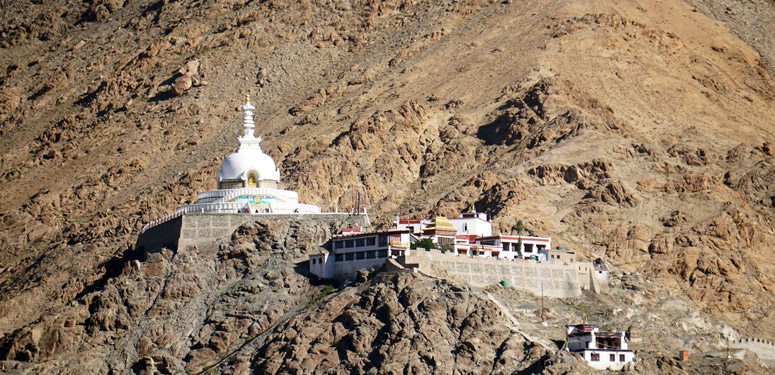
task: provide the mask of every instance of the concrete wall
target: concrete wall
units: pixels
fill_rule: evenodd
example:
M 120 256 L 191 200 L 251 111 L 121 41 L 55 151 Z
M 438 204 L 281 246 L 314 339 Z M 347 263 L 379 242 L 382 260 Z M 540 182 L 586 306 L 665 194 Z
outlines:
M 139 235 L 135 248 L 142 251 L 146 254 L 156 252 L 165 247 L 175 250 L 191 245 L 196 245 L 213 242 L 219 239 L 230 237 L 240 225 L 261 220 L 309 220 L 326 222 L 343 227 L 350 226 L 359 226 L 368 227 L 370 223 L 367 215 L 355 215 L 334 213 L 314 214 L 261 214 L 257 215 L 247 214 L 201 213 L 187 213 L 181 216 L 152 227 Z
M 342 280 L 351 279 L 355 277 L 360 269 L 377 269 L 382 267 L 389 258 L 378 258 L 344 261 L 336 262 L 335 254 L 324 254 L 310 255 L 310 273 L 322 279 L 337 279 Z M 317 262 L 312 264 L 313 257 Z
M 730 348 L 739 349 L 747 349 L 755 353 L 762 360 L 772 363 L 775 361 L 775 343 L 766 339 L 754 338 L 745 338 L 728 344 Z
M 620 370 L 624 367 L 626 363 L 632 362 L 634 357 L 634 353 L 630 351 L 618 351 L 596 350 L 587 350 L 580 353 L 590 367 L 600 370 L 606 370 L 608 369 L 616 371 Z M 592 361 L 592 354 L 598 354 L 598 361 Z M 614 356 L 614 361 L 609 360 L 612 353 Z M 624 356 L 624 361 L 620 360 L 622 355 Z
M 451 252 L 443 253 L 437 250 L 429 251 L 412 251 L 410 256 L 400 257 L 397 261 L 406 266 L 417 265 L 421 272 L 437 277 L 445 277 L 444 273 L 448 273 L 474 286 L 485 287 L 498 284 L 503 280 L 507 280 L 510 286 L 540 295 L 542 284 L 544 296 L 559 298 L 577 297 L 581 295 L 581 288 L 580 277 L 577 271 L 580 265 L 586 265 L 587 262 L 576 262 L 567 264 L 558 262 L 539 262 L 528 260 L 509 260 L 492 258 L 472 257 L 464 255 L 455 255 Z
M 146 257 L 148 253 L 157 252 L 162 248 L 167 248 L 176 251 L 179 245 L 179 240 L 183 221 L 183 217 L 177 217 L 150 228 L 139 235 L 135 245 L 135 249 Z
M 359 269 L 377 269 L 382 267 L 382 265 L 390 258 L 379 258 L 358 260 L 339 262 L 335 262 L 334 258 L 329 258 L 329 263 L 334 263 L 333 271 L 333 275 L 331 278 L 343 280 L 355 278 Z
M 180 241 L 180 247 L 195 245 L 202 242 L 209 242 L 215 239 L 228 237 L 243 224 L 260 220 L 287 220 L 300 219 L 329 222 L 337 222 L 348 223 L 353 226 L 361 226 L 368 227 L 370 223 L 367 215 L 352 215 L 344 213 L 301 214 L 261 214 L 257 215 L 247 214 L 192 213 L 181 216 L 182 222 Z

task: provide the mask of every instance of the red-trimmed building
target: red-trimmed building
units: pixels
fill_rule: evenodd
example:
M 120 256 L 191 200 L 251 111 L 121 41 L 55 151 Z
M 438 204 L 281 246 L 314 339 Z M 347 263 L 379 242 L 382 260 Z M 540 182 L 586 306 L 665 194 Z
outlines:
M 366 233 L 362 228 L 347 228 L 339 235 L 333 238 L 325 245 L 326 251 L 310 256 L 310 272 L 322 279 L 345 279 L 354 277 L 359 269 L 369 269 L 381 267 L 387 259 L 411 254 L 410 244 L 425 238 L 430 239 L 441 251 L 449 251 L 457 255 L 492 257 L 511 260 L 518 258 L 521 250 L 522 259 L 549 260 L 565 261 L 567 256 L 571 262 L 574 254 L 551 250 L 551 238 L 543 237 L 492 234 L 492 224 L 485 213 L 461 213 L 459 218 L 448 219 L 440 216 L 432 219 L 405 219 L 397 218 L 395 222 L 396 228 L 387 231 Z M 559 254 L 565 254 L 561 260 Z
M 455 229 L 453 250 L 457 254 L 465 254 L 474 256 L 493 257 L 505 259 L 516 259 L 521 251 L 522 257 L 526 259 L 549 260 L 548 252 L 551 248 L 551 238 L 544 237 L 492 234 L 492 224 L 485 213 L 474 212 L 460 213 L 458 218 L 445 219 L 440 217 L 432 219 L 405 219 L 397 218 L 395 222 L 397 228 L 410 230 L 413 235 L 418 238 L 432 238 L 435 244 L 449 243 L 449 238 L 453 236 L 448 223 Z M 443 224 L 436 224 L 439 220 L 443 220 Z M 520 237 L 523 241 L 520 247 L 519 243 Z
M 634 355 L 633 351 L 628 348 L 628 337 L 627 333 L 623 331 L 613 332 L 602 332 L 596 325 L 584 324 L 566 325 L 566 349 L 581 355 L 590 366 L 599 370 L 612 370 L 617 371 L 623 369 L 626 363 L 632 362 Z
M 547 251 L 551 249 L 551 237 L 545 237 L 524 236 L 512 235 L 505 235 L 500 234 L 491 236 L 477 237 L 476 244 L 485 248 L 490 247 L 492 253 L 491 256 L 502 258 L 513 259 L 519 256 L 520 250 L 523 258 L 529 259 L 548 260 Z M 520 238 L 522 243 L 520 248 Z
M 387 259 L 407 255 L 410 250 L 410 231 L 403 229 L 393 229 L 388 231 L 364 233 L 360 231 L 348 231 L 334 237 L 323 247 L 327 250 L 317 254 L 310 255 L 309 267 L 312 274 L 322 279 L 348 279 L 354 277 L 359 269 L 375 269 L 381 267 Z

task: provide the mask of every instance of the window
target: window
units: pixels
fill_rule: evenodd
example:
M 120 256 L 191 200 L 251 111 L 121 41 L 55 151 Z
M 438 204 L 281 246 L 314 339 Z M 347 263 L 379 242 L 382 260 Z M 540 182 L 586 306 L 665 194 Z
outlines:
M 312 264 L 316 264 L 316 260 L 318 260 L 316 258 L 312 258 Z
M 335 248 L 338 249 L 343 248 L 344 246 L 344 241 L 335 241 Z
M 335 261 L 338 262 L 342 262 L 344 259 L 344 255 L 342 254 L 336 254 L 335 257 Z
M 625 356 L 624 354 L 620 354 L 619 358 L 620 360 L 620 362 L 625 362 Z
M 384 250 L 378 250 L 378 258 L 387 258 L 387 251 L 386 249 Z
M 360 252 L 355 253 L 356 257 L 356 260 L 361 260 L 365 259 L 365 252 L 362 251 Z
M 592 353 L 591 356 L 591 361 L 599 361 L 600 359 L 599 353 Z
M 369 246 L 374 246 L 376 242 L 376 241 L 374 237 L 370 237 L 366 239 L 366 245 Z
M 372 259 L 376 258 L 376 251 L 374 250 L 370 251 L 367 251 L 366 254 L 366 258 L 368 259 Z
M 379 236 L 379 242 L 380 246 L 384 246 L 387 245 L 388 242 L 387 235 L 383 235 L 385 234 Z
M 616 362 L 616 355 L 614 354 L 610 354 L 609 360 L 611 361 L 609 362 Z
M 345 260 L 350 261 L 354 260 L 354 253 L 346 253 L 345 256 Z
M 363 239 L 357 239 L 356 242 L 356 247 L 361 247 L 365 246 L 365 240 Z
M 354 244 L 353 240 L 347 240 L 345 244 L 345 247 L 348 248 L 352 248 Z

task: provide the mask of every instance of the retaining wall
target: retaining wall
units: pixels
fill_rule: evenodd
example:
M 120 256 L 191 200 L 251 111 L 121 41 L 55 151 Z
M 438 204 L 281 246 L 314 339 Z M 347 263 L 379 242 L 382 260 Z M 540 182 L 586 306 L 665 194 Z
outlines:
M 771 361 L 775 361 L 775 343 L 766 339 L 754 338 L 746 338 L 729 343 L 729 348 L 740 349 L 747 349 L 755 353 L 762 360 Z
M 139 235 L 135 248 L 147 254 L 160 251 L 163 247 L 176 251 L 187 246 L 213 242 L 219 239 L 230 237 L 240 226 L 246 223 L 262 220 L 309 220 L 326 222 L 338 227 L 353 227 L 360 226 L 367 227 L 371 224 L 366 214 L 353 215 L 346 213 L 296 214 L 268 214 L 206 213 L 186 213 L 181 216 L 162 223 L 148 229 Z
M 145 230 L 139 235 L 134 248 L 139 254 L 143 254 L 147 259 L 147 254 L 160 251 L 164 247 L 175 251 L 179 245 L 183 216 L 181 216 L 163 222 Z
M 586 262 L 539 262 L 532 260 L 511 260 L 492 258 L 472 257 L 465 255 L 456 255 L 451 252 L 442 253 L 438 250 L 424 251 L 412 251 L 410 256 L 399 257 L 398 262 L 406 266 L 417 266 L 421 272 L 437 277 L 446 277 L 445 273 L 453 276 L 474 286 L 483 287 L 495 285 L 505 280 L 513 287 L 531 292 L 537 295 L 541 295 L 543 285 L 543 294 L 548 297 L 561 298 L 577 297 L 581 295 L 583 286 L 594 290 L 596 286 L 590 285 L 591 279 L 586 272 L 579 273 L 579 269 L 588 270 L 591 265 Z

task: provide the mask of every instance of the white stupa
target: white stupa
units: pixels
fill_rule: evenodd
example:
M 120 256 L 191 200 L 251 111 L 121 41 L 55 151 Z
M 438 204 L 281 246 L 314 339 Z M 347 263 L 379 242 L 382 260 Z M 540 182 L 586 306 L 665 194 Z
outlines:
M 280 171 L 271 157 L 263 152 L 260 147 L 261 138 L 254 136 L 255 125 L 253 118 L 254 107 L 248 97 L 243 109 L 243 134 L 238 137 L 238 149 L 223 160 L 217 176 L 218 189 L 199 193 L 197 203 L 178 208 L 176 214 L 199 212 L 208 213 L 295 214 L 321 213 L 320 207 L 312 205 L 298 203 L 298 192 L 280 189 Z

